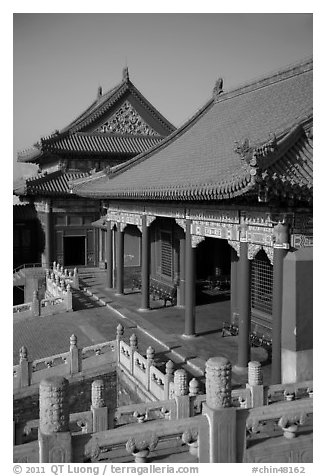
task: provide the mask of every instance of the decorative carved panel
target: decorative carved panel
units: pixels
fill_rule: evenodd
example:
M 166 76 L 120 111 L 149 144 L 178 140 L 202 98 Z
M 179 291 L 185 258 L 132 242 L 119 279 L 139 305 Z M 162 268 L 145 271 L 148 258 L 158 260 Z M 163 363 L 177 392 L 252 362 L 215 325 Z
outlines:
M 186 220 L 184 219 L 180 219 L 176 218 L 175 220 L 176 222 L 184 231 L 186 234 Z
M 217 238 L 231 240 L 238 240 L 239 236 L 238 225 L 234 225 L 223 223 L 218 223 L 210 221 L 204 221 L 194 220 L 191 226 L 191 233 L 194 235 L 199 235 L 207 237 Z
M 146 135 L 155 136 L 160 135 L 146 123 L 132 105 L 126 100 L 119 109 L 103 124 L 95 132 L 108 133 L 128 134 L 135 135 Z
M 192 248 L 196 248 L 205 238 L 204 236 L 192 235 L 191 238 L 191 242 Z
M 250 243 L 248 245 L 248 259 L 252 260 L 255 256 L 262 248 L 262 246 L 260 245 L 258 245 Z
M 229 240 L 228 241 L 229 245 L 236 251 L 238 257 L 240 257 L 240 243 L 239 241 Z

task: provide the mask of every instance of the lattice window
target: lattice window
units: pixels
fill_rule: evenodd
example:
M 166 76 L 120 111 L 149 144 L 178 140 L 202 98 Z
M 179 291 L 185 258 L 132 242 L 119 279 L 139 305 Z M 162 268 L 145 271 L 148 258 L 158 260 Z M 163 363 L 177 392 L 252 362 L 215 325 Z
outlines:
M 109 119 L 96 130 L 96 132 L 107 133 L 132 134 L 148 135 L 152 136 L 154 135 L 158 135 L 158 133 L 146 123 L 138 113 L 127 100 Z
M 161 231 L 161 266 L 162 274 L 166 275 L 167 276 L 172 277 L 172 237 L 171 233 Z
M 264 251 L 260 251 L 252 261 L 251 294 L 251 305 L 252 309 L 262 312 L 271 316 L 272 314 L 272 300 L 273 278 L 273 267 L 270 263 Z

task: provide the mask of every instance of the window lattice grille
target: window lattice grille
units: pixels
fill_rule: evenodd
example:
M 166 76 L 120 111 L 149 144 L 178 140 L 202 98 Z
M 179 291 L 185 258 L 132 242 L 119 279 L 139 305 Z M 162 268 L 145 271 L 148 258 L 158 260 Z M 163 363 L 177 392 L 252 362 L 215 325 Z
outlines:
M 163 274 L 167 276 L 172 277 L 172 238 L 170 233 L 165 232 L 161 232 L 161 264 L 162 274 Z
M 253 259 L 252 262 L 251 295 L 251 305 L 252 309 L 263 312 L 267 314 L 272 315 L 272 299 L 273 277 L 273 268 L 269 261 L 265 260 L 257 259 Z

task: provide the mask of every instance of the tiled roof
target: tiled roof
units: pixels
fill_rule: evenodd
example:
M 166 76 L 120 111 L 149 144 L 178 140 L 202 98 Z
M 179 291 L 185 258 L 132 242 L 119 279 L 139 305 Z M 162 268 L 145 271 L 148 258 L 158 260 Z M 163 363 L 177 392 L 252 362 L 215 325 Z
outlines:
M 108 154 L 112 153 L 117 154 L 138 154 L 156 145 L 162 140 L 162 136 L 128 136 L 105 134 L 99 133 L 95 134 L 79 133 L 68 136 L 58 137 L 58 138 L 43 144 L 43 148 L 50 152 L 72 152 L 81 153 L 85 152 L 90 153 L 104 153 Z
M 43 155 L 63 152 L 74 153 L 79 153 L 83 152 L 92 153 L 111 153 L 138 154 L 158 143 L 164 137 L 174 131 L 175 127 L 155 109 L 138 90 L 129 79 L 128 72 L 119 84 L 103 95 L 99 95 L 97 99 L 88 108 L 66 127 L 49 136 L 43 138 L 35 145 L 18 153 L 18 162 L 36 162 L 40 160 Z M 132 96 L 153 119 L 160 125 L 158 135 L 147 137 L 136 135 L 132 137 L 126 136 L 119 136 L 115 134 L 94 134 L 94 128 L 98 121 L 112 110 L 120 100 L 128 95 Z
M 312 176 L 308 170 L 312 165 L 311 140 L 307 138 L 305 130 L 309 128 L 312 121 L 312 60 L 300 64 L 226 93 L 222 93 L 215 100 L 211 100 L 192 118 L 183 126 L 161 142 L 157 147 L 113 169 L 110 176 L 99 176 L 98 180 L 79 185 L 75 190 L 78 195 L 106 198 L 125 198 L 183 200 L 198 200 L 225 199 L 246 193 L 256 187 L 264 170 L 283 181 L 299 182 L 310 187 L 312 183 Z M 276 140 L 276 148 L 258 148 L 270 143 L 274 136 Z M 252 158 L 257 152 L 259 158 L 256 165 Z M 246 150 L 246 145 L 248 150 L 243 159 L 240 153 Z
M 71 194 L 71 191 L 69 187 L 69 181 L 77 179 L 84 177 L 86 178 L 89 174 L 85 172 L 68 172 L 58 171 L 45 175 L 32 177 L 25 180 L 23 184 L 16 188 L 14 188 L 14 195 L 60 195 Z

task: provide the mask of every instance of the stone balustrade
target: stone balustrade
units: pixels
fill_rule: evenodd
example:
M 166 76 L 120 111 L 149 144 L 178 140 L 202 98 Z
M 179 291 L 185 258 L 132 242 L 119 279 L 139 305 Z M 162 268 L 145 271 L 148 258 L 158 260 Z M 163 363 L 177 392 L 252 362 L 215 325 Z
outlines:
M 29 422 L 29 426 L 38 426 L 39 458 L 35 461 L 35 445 L 27 444 L 14 447 L 14 462 L 29 462 L 32 457 L 35 462 L 71 462 L 74 454 L 74 463 L 93 462 L 108 459 L 112 462 L 119 461 L 147 463 L 149 457 L 153 462 L 162 450 L 176 453 L 187 451 L 194 462 L 259 462 L 263 453 L 265 462 L 312 462 L 312 421 L 313 403 L 311 397 L 288 401 L 278 402 L 253 408 L 245 408 L 241 405 L 234 407 L 232 403 L 232 391 L 230 386 L 232 371 L 229 363 L 225 358 L 217 357 L 208 360 L 206 364 L 206 382 L 208 390 L 201 415 L 189 415 L 189 401 L 198 399 L 198 387 L 193 380 L 188 385 L 186 373 L 181 368 L 174 373 L 174 397 L 164 401 L 136 404 L 118 408 L 113 415 L 117 421 L 127 414 L 133 421 L 114 428 L 110 421 L 109 414 L 104 397 L 104 387 L 102 379 L 93 381 L 91 399 L 91 411 L 72 415 L 67 414 L 68 402 L 67 398 L 68 382 L 64 377 L 47 378 L 40 383 L 40 421 Z M 247 388 L 259 386 L 263 381 L 251 381 Z M 25 348 L 21 350 L 21 360 L 27 359 L 27 352 Z M 71 338 L 71 346 L 75 346 L 75 339 Z
M 77 343 L 77 339 L 74 335 L 70 337 L 70 348 L 68 352 L 50 356 L 45 358 L 32 361 L 28 358 L 28 353 L 26 348 L 22 347 L 20 351 L 20 364 L 13 366 L 13 389 L 16 391 L 21 388 L 37 384 L 43 379 L 54 376 L 63 376 L 67 377 L 87 371 L 91 369 L 98 369 L 106 365 L 116 363 L 116 342 L 112 341 L 94 345 L 79 349 Z
M 13 306 L 13 313 L 14 321 L 20 319 L 34 317 L 42 317 L 72 310 L 72 296 L 70 284 L 65 287 L 59 287 L 49 279 L 46 277 L 46 283 L 47 287 L 45 295 L 46 295 L 45 299 L 39 299 L 37 291 L 34 291 L 33 296 L 33 301 L 29 303 Z
M 64 269 L 58 262 L 57 264 L 54 260 L 52 269 L 48 270 L 47 271 L 47 277 L 49 277 L 56 282 L 56 281 L 60 283 L 62 280 L 66 285 L 69 284 L 75 289 L 79 289 L 79 278 L 78 269 L 74 267 L 73 271 L 66 269 Z

